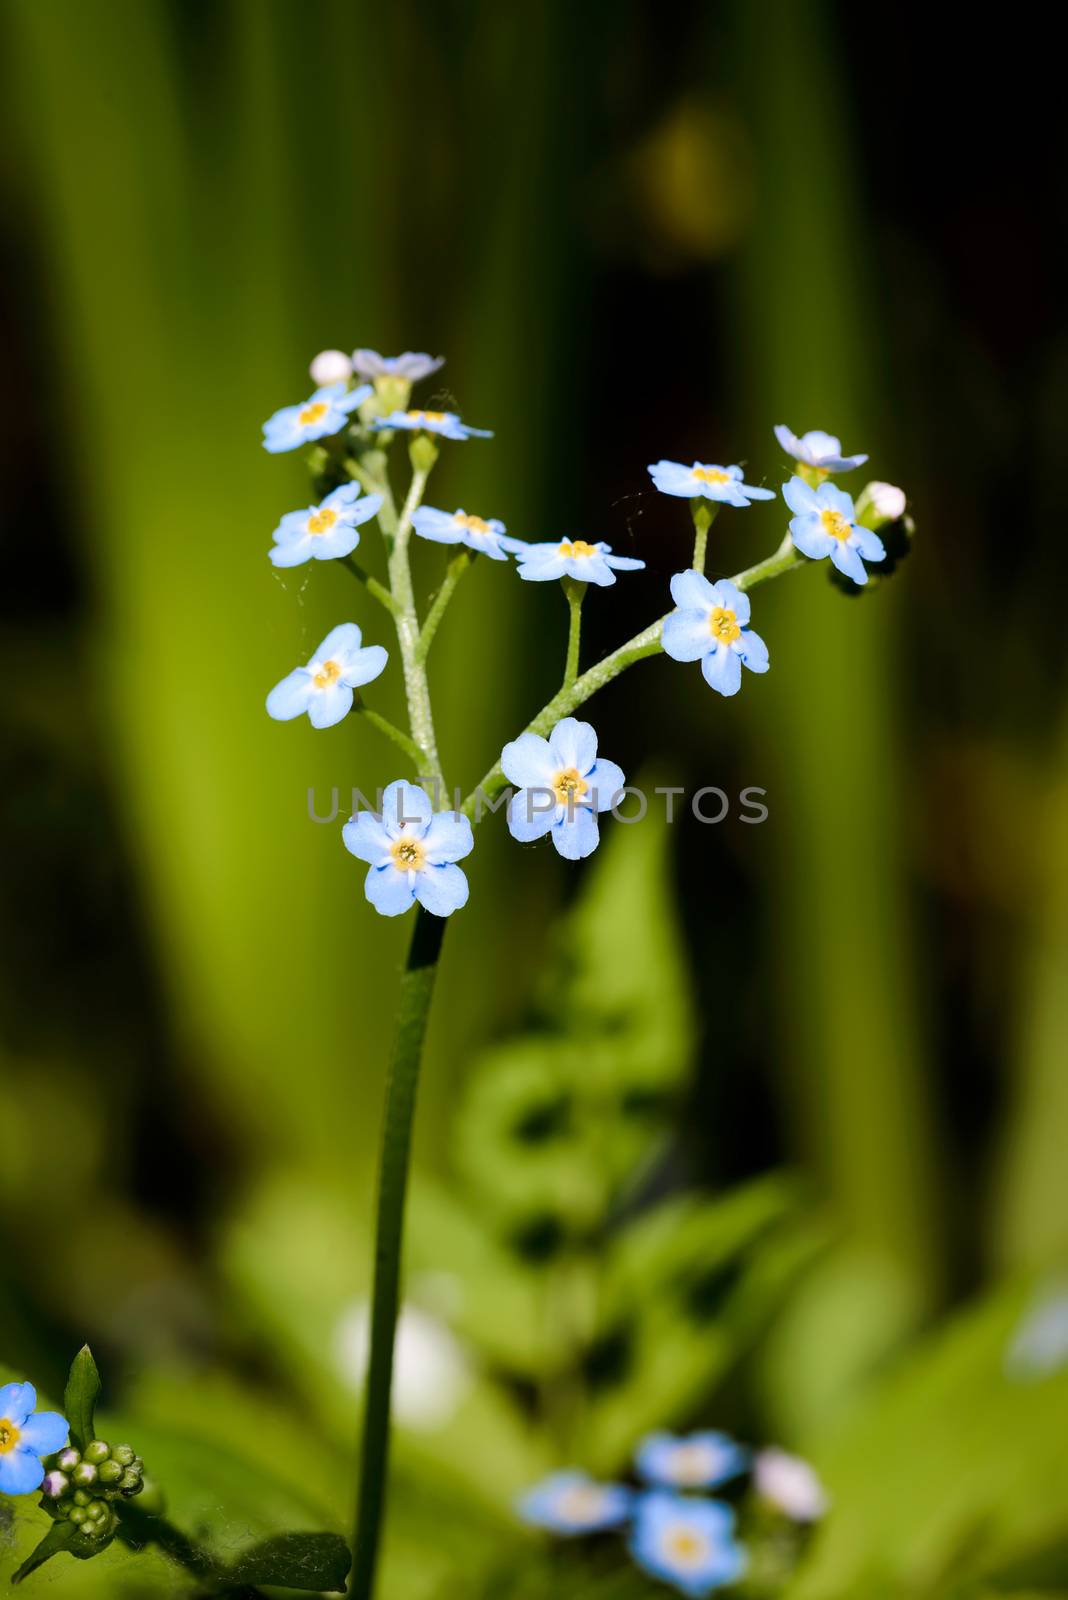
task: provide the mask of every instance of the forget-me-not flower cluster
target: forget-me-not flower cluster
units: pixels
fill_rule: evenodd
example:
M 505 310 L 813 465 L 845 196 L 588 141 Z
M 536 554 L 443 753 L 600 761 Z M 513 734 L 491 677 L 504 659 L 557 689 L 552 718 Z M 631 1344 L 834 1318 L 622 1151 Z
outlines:
M 312 559 L 326 560 L 344 557 L 352 553 L 360 542 L 359 527 L 376 516 L 383 502 L 381 494 L 362 495 L 358 484 L 346 484 L 335 490 L 317 505 L 302 511 L 285 514 L 274 533 L 274 546 L 269 553 L 274 566 L 280 568 L 294 567 Z
M 378 678 L 386 666 L 388 655 L 382 646 L 361 647 L 362 635 L 357 623 L 344 623 L 329 632 L 306 666 L 296 668 L 277 684 L 267 697 L 267 711 L 274 720 L 289 721 L 306 713 L 313 727 L 323 729 L 335 725 L 352 709 L 355 690 Z
M 417 902 L 436 916 L 447 916 L 467 903 L 468 878 L 456 863 L 471 852 L 474 843 L 469 819 L 454 812 L 434 812 L 430 797 L 420 786 L 396 780 L 384 792 L 381 816 L 363 810 L 343 826 L 345 848 L 370 867 L 365 878 L 365 896 L 380 914 L 392 917 L 406 912 Z

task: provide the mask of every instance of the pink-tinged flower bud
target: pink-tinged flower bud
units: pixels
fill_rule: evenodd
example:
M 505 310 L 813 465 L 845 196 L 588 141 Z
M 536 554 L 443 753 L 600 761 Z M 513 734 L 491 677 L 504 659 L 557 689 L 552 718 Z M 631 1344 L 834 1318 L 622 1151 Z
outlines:
M 318 353 L 311 363 L 309 371 L 313 382 L 320 387 L 349 381 L 353 372 L 353 365 L 350 357 L 340 350 L 330 349 Z
M 54 1470 L 47 1473 L 41 1485 L 42 1494 L 51 1498 L 59 1498 L 65 1493 L 69 1486 L 69 1478 L 62 1472 Z

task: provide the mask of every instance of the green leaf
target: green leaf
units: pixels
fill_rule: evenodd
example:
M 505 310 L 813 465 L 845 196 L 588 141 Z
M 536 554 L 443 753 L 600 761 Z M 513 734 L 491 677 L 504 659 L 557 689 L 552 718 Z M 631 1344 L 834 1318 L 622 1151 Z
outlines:
M 101 1390 L 101 1382 L 98 1370 L 90 1349 L 86 1343 L 80 1350 L 72 1362 L 64 1394 L 64 1413 L 68 1424 L 71 1442 L 82 1451 L 94 1437 L 94 1420 L 95 1406 Z
M 81 1560 L 87 1560 L 103 1552 L 111 1542 L 110 1538 L 90 1539 L 84 1536 L 76 1526 L 68 1522 L 57 1522 L 52 1524 L 48 1531 L 26 1559 L 13 1574 L 11 1580 L 12 1584 L 18 1584 L 54 1556 L 61 1553 L 67 1553 Z
M 288 1533 L 266 1539 L 245 1552 L 230 1568 L 227 1575 L 228 1582 L 252 1585 L 272 1585 L 313 1592 L 344 1592 L 352 1558 L 346 1541 L 338 1534 L 324 1533 Z

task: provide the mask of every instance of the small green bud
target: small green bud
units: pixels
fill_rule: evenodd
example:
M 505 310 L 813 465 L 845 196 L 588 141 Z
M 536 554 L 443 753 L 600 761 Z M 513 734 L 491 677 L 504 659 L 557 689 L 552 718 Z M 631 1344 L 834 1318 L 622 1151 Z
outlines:
M 110 1457 L 110 1447 L 104 1440 L 95 1439 L 86 1448 L 83 1455 L 83 1461 L 99 1465 Z
M 67 1447 L 56 1455 L 56 1465 L 61 1471 L 69 1473 L 81 1462 L 80 1452 L 76 1448 Z
M 417 434 L 411 443 L 409 454 L 413 471 L 427 473 L 431 470 L 437 459 L 439 451 L 436 441 L 429 434 Z
M 97 1478 L 97 1467 L 91 1463 L 83 1460 L 74 1470 L 72 1474 L 72 1480 L 78 1487 L 86 1487 L 95 1483 Z
M 86 1490 L 78 1488 L 74 1492 L 72 1498 L 75 1505 L 84 1507 L 88 1505 L 92 1498 Z
M 72 1506 L 72 1502 L 65 1500 L 61 1500 L 56 1502 L 54 1506 L 50 1507 L 54 1516 L 58 1520 L 68 1520 Z
M 118 1484 L 123 1475 L 124 1469 L 120 1462 L 112 1459 L 103 1462 L 98 1469 L 99 1480 L 102 1484 L 113 1485 Z
M 130 1465 L 135 1459 L 135 1452 L 129 1444 L 117 1444 L 111 1448 L 111 1459 L 125 1467 Z
M 80 1526 L 86 1521 L 86 1508 L 76 1505 L 71 1507 L 69 1515 L 69 1520 L 74 1524 Z
M 120 1488 L 124 1494 L 135 1494 L 140 1492 L 143 1482 L 142 1473 L 134 1468 L 128 1468 L 123 1473 L 120 1484 Z

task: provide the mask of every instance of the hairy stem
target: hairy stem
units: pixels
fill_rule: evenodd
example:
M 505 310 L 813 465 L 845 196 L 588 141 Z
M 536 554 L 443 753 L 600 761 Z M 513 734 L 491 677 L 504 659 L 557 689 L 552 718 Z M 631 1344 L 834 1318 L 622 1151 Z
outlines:
M 418 656 L 420 663 L 425 662 L 434 637 L 458 583 L 472 563 L 471 553 L 463 548 L 449 562 L 444 579 L 423 625 L 418 644 Z
M 585 583 L 579 582 L 569 577 L 562 579 L 562 586 L 569 605 L 569 632 L 563 685 L 563 689 L 568 689 L 576 681 L 580 656 L 581 634 L 581 610 L 587 587 Z
M 570 683 L 566 682 L 553 698 L 523 730 L 546 736 L 560 719 L 573 713 L 594 694 L 638 661 L 659 653 L 664 618 L 660 618 Z M 774 555 L 736 575 L 731 581 L 742 591 L 808 563 L 807 559 L 796 550 L 787 535 L 779 549 Z M 480 783 L 464 801 L 461 810 L 470 818 L 476 815 L 480 799 L 492 800 L 501 793 L 507 782 L 499 763 L 488 771 Z
M 704 574 L 708 532 L 718 510 L 718 506 L 711 505 L 706 500 L 698 498 L 691 501 L 691 509 L 695 532 L 695 539 L 692 566 L 697 571 Z
M 426 753 L 407 735 L 391 721 L 369 707 L 358 699 L 354 706 L 354 711 L 372 726 L 401 748 L 414 764 L 414 775 L 419 776 L 428 759 Z
M 413 466 L 410 488 L 395 529 L 389 559 L 390 586 L 396 606 L 395 623 L 400 650 L 412 738 L 425 753 L 430 776 L 445 787 L 438 753 L 424 660 L 419 654 L 420 632 L 411 575 L 409 553 L 412 518 L 422 499 L 430 468 Z
M 397 614 L 397 605 L 390 590 L 369 574 L 353 557 L 349 556 L 345 560 L 346 567 L 366 589 L 369 595 L 393 615 Z
M 420 1062 L 445 923 L 419 906 L 400 993 L 397 1028 L 389 1080 L 380 1154 L 370 1355 L 368 1368 L 351 1600 L 372 1600 L 388 1474 L 390 1406 L 395 1330 L 399 1306 L 401 1252 L 411 1135 Z

